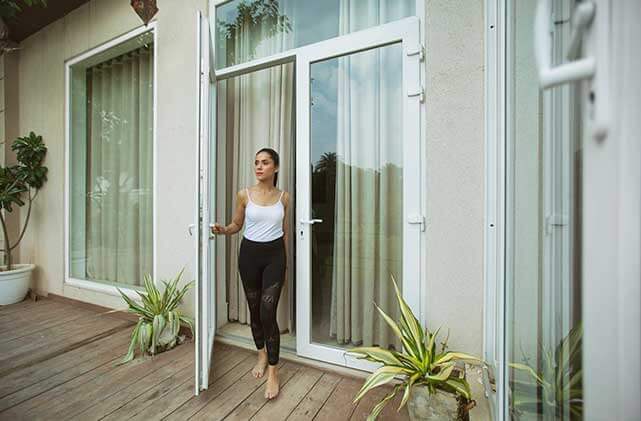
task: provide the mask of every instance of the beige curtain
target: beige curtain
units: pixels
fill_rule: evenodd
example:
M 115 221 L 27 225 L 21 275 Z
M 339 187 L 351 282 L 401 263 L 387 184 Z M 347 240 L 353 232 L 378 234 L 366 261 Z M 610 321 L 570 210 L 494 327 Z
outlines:
M 402 177 L 402 78 L 402 50 L 400 45 L 393 45 L 338 58 L 337 133 L 337 165 L 330 333 L 339 344 L 394 346 L 399 349 L 400 345 L 374 307 L 374 302 L 393 318 L 398 319 L 397 305 L 389 273 L 402 285 L 402 230 L 403 226 Z M 376 25 L 407 15 L 412 6 L 409 1 L 342 0 L 339 24 L 341 34 Z
M 87 259 L 86 274 L 89 279 L 100 280 L 141 286 L 143 276 L 152 272 L 152 223 L 153 219 L 152 182 L 153 163 L 152 156 L 153 120 L 153 48 L 143 47 L 87 69 L 87 123 L 86 212 L 86 251 Z
M 253 165 L 256 151 L 264 147 L 271 147 L 280 154 L 280 166 L 278 188 L 290 192 L 293 199 L 294 187 L 294 126 L 293 122 L 294 82 L 294 67 L 291 62 L 229 79 L 225 82 L 224 97 L 226 113 L 225 128 L 228 155 L 227 176 L 231 176 L 227 194 L 229 218 L 235 206 L 235 192 L 256 183 Z M 243 28 L 228 46 L 233 46 L 235 57 L 249 57 L 256 53 L 261 56 L 291 48 L 292 37 L 287 37 L 282 33 L 271 34 L 270 28 L 262 23 Z M 228 299 L 228 320 L 249 323 L 249 311 L 238 270 L 238 252 L 243 232 L 229 238 L 227 299 Z M 289 221 L 290 231 L 288 241 L 288 267 L 287 282 L 281 292 L 277 318 L 281 331 L 293 330 L 292 310 L 293 302 L 292 286 L 293 282 L 294 220 L 293 201 Z M 288 3 L 281 7 L 281 11 L 292 18 L 293 3 Z

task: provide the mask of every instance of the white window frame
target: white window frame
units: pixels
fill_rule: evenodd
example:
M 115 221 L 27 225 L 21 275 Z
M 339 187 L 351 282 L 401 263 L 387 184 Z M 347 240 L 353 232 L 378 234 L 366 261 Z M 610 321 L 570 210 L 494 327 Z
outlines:
M 273 55 L 218 69 L 215 68 L 215 39 L 213 51 L 214 57 L 214 66 L 211 70 L 213 83 L 211 88 L 216 90 L 216 81 L 244 74 L 288 62 L 294 62 L 299 50 L 315 44 L 311 44 L 277 53 Z M 426 287 L 427 283 L 427 234 L 421 236 L 420 243 L 420 257 L 421 265 L 419 277 L 419 310 L 416 316 L 423 326 L 427 326 L 427 302 L 428 292 Z M 426 124 L 427 118 L 425 102 L 420 102 L 420 108 L 419 149 L 420 153 L 419 160 L 419 169 L 421 176 L 420 183 L 420 192 L 428 192 L 427 146 L 426 133 Z M 418 19 L 419 25 L 419 43 L 425 51 L 426 36 L 425 23 L 426 11 L 425 0 L 415 0 L 415 15 L 404 19 L 413 18 Z M 209 0 L 209 6 L 210 22 L 215 32 L 215 12 L 217 7 L 234 0 Z M 425 217 L 426 233 L 429 220 L 427 215 L 428 203 L 427 194 L 422 194 L 420 206 Z M 427 61 L 423 59 L 419 70 L 420 84 L 425 87 Z M 220 311 L 224 311 L 226 307 L 218 301 Z M 225 273 L 224 263 L 219 269 L 219 273 Z M 339 36 L 324 41 L 333 40 Z M 216 119 L 214 118 L 214 128 L 216 123 Z M 221 293 L 217 289 L 216 294 Z M 217 131 L 213 128 L 212 133 Z
M 506 102 L 506 16 L 506 5 L 504 0 L 485 0 L 485 169 L 484 266 L 484 298 L 483 309 L 484 317 L 483 358 L 490 365 L 484 369 L 483 378 L 485 392 L 494 419 L 505 419 L 504 409 L 504 396 L 499 392 L 503 390 L 505 343 L 503 337 L 505 329 L 505 238 L 505 148 L 507 113 Z M 494 379 L 496 392 L 490 383 L 490 376 Z
M 121 284 L 117 286 L 110 283 L 105 283 L 95 280 L 74 278 L 70 276 L 70 241 L 69 236 L 70 222 L 69 218 L 70 212 L 70 176 L 71 118 L 70 101 L 71 79 L 71 67 L 75 64 L 150 31 L 153 35 L 154 48 L 153 71 L 153 127 L 152 150 L 153 170 L 152 192 L 153 196 L 152 201 L 153 212 L 152 231 L 153 238 L 152 251 L 152 278 L 156 284 L 157 262 L 157 132 L 157 71 L 158 49 L 158 38 L 157 21 L 152 21 L 146 26 L 140 26 L 128 32 L 65 61 L 65 97 L 64 110 L 65 132 L 65 163 L 64 214 L 64 285 L 97 292 L 113 296 L 120 297 L 117 287 L 131 298 L 139 300 L 139 295 L 135 292 L 140 288 L 133 286 Z

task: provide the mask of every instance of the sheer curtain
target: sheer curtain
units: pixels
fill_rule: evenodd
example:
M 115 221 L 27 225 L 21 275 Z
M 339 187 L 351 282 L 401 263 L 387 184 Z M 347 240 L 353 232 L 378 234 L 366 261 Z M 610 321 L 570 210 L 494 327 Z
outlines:
M 152 186 L 153 166 L 152 151 L 153 129 L 153 48 L 143 47 L 89 68 L 86 73 L 87 87 L 87 131 L 86 204 L 86 275 L 90 279 L 135 285 L 141 285 L 143 276 L 152 272 L 153 216 Z
M 263 147 L 271 147 L 279 153 L 281 161 L 277 188 L 290 192 L 293 199 L 294 187 L 294 127 L 293 123 L 294 67 L 292 63 L 287 63 L 228 79 L 221 100 L 225 102 L 226 140 L 228 153 L 227 176 L 231 178 L 228 188 L 228 221 L 235 206 L 235 192 L 256 183 L 253 167 L 256 152 Z M 246 57 L 254 54 L 265 55 L 291 48 L 293 44 L 292 38 L 281 32 L 272 33 L 269 25 L 258 23 L 243 28 L 229 45 L 233 46 L 235 57 Z M 228 304 L 228 319 L 249 324 L 249 311 L 237 267 L 238 252 L 243 232 L 229 238 Z M 279 302 L 277 318 L 281 331 L 293 330 L 292 311 L 292 285 L 294 272 L 289 268 L 293 268 L 294 235 L 292 230 L 288 239 L 288 279 L 282 290 Z M 293 3 L 286 1 L 279 10 L 293 20 Z M 289 225 L 294 230 L 294 213 L 292 200 Z
M 337 133 L 337 168 L 335 202 L 335 214 L 330 333 L 341 344 L 393 346 L 399 348 L 399 344 L 375 309 L 374 302 L 394 318 L 399 317 L 390 273 L 402 285 L 402 140 L 400 136 L 402 132 L 402 50 L 400 45 L 393 45 L 338 58 Z M 406 16 L 413 10 L 412 1 L 342 0 L 339 21 L 340 34 L 344 34 Z

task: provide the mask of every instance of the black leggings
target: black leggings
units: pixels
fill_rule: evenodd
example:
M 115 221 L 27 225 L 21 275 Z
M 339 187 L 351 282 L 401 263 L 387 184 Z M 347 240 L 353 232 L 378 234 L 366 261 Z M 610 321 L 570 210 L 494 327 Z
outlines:
M 243 237 L 240 247 L 238 262 L 239 270 L 250 311 L 250 320 L 252 333 L 257 349 L 261 349 L 266 345 L 269 364 L 274 365 L 278 364 L 280 343 L 280 333 L 277 321 L 277 305 L 284 280 L 286 264 L 286 257 L 283 237 L 267 242 L 256 242 Z

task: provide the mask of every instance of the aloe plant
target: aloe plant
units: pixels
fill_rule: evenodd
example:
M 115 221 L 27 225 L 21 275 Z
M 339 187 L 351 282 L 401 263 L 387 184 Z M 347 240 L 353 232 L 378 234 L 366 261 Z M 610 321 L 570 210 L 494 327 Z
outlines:
M 163 281 L 165 287 L 162 293 L 156 286 L 149 275 L 144 277 L 144 292 L 136 291 L 141 299 L 141 304 L 137 303 L 118 288 L 119 292 L 129 307 L 129 311 L 139 315 L 138 321 L 132 332 L 128 351 L 121 363 L 125 363 L 134 359 L 136 346 L 138 346 L 142 356 L 146 353 L 154 355 L 172 348 L 180 342 L 179 331 L 181 322 L 187 324 L 193 334 L 193 320 L 180 312 L 177 308 L 188 289 L 194 285 L 193 281 L 185 285 L 181 290 L 177 287 L 183 273 L 182 269 L 175 278 L 169 282 Z
M 513 380 L 514 388 L 512 392 L 513 409 L 517 414 L 524 413 L 551 413 L 560 418 L 564 411 L 568 410 L 572 419 L 582 419 L 583 410 L 582 375 L 582 324 L 578 323 L 558 344 L 553 352 L 551 348 L 541 348 L 541 368 L 536 370 L 528 364 L 510 363 L 510 367 L 523 372 L 527 374 L 527 381 Z M 522 389 L 529 389 L 532 393 L 524 393 Z
M 361 399 L 366 393 L 377 387 L 388 383 L 395 378 L 400 378 L 401 382 L 375 406 L 369 415 L 367 420 L 375 420 L 384 407 L 399 391 L 403 390 L 403 396 L 398 411 L 404 406 L 409 398 L 412 387 L 425 384 L 430 394 L 435 393 L 437 389 L 452 393 L 471 400 L 470 386 L 464 377 L 463 371 L 456 368 L 457 362 L 482 363 L 477 357 L 464 353 L 447 351 L 447 339 L 441 343 L 441 348 L 437 352 L 437 340 L 440 328 L 433 332 L 423 329 L 399 291 L 396 281 L 392 274 L 392 278 L 401 315 L 398 324 L 374 303 L 377 310 L 401 342 L 404 351 L 389 350 L 378 347 L 359 347 L 348 350 L 347 354 L 356 354 L 357 358 L 383 364 L 369 376 L 354 399 L 354 403 Z

